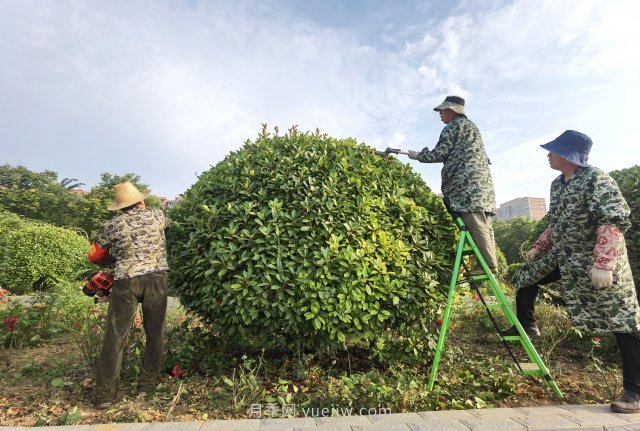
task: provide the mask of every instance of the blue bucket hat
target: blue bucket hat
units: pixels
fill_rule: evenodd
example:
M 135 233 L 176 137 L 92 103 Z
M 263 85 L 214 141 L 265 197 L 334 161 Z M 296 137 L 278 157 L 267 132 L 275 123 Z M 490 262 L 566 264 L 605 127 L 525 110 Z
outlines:
M 589 153 L 592 146 L 592 141 L 586 134 L 572 130 L 567 130 L 552 141 L 541 145 L 541 147 L 562 157 L 563 158 L 576 165 L 586 167 L 590 166 L 587 162 Z

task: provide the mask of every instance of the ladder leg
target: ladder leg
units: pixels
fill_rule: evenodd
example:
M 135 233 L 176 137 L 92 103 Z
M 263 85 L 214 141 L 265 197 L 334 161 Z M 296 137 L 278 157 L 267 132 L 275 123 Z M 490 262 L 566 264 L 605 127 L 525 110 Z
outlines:
M 452 308 L 455 297 L 455 289 L 458 281 L 459 269 L 462 259 L 464 244 L 465 244 L 466 232 L 462 232 L 458 245 L 456 255 L 455 262 L 449 289 L 448 296 L 437 345 L 431 369 L 430 378 L 428 384 L 428 390 L 432 390 L 434 385 L 441 356 L 444 349 L 444 345 L 450 320 Z

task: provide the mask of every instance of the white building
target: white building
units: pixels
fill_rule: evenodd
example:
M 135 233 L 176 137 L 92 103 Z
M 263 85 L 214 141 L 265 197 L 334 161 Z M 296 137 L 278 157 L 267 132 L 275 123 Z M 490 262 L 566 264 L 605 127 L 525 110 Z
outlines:
M 545 198 L 524 197 L 520 197 L 501 204 L 496 213 L 496 219 L 501 220 L 508 220 L 513 218 L 522 217 L 530 218 L 534 220 L 541 220 L 547 212 Z

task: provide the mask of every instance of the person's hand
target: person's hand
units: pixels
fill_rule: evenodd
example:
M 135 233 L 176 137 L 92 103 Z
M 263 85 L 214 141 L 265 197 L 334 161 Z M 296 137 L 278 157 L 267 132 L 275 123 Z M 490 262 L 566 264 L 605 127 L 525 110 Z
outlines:
M 543 251 L 536 248 L 532 248 L 529 252 L 526 253 L 525 258 L 526 262 L 530 263 L 535 261 L 539 259 L 543 252 Z
M 613 272 L 609 270 L 597 268 L 593 267 L 590 272 L 590 276 L 593 286 L 597 288 L 603 288 L 612 285 L 613 281 Z
M 418 158 L 418 152 L 413 150 L 408 150 L 408 156 L 410 159 L 417 160 Z

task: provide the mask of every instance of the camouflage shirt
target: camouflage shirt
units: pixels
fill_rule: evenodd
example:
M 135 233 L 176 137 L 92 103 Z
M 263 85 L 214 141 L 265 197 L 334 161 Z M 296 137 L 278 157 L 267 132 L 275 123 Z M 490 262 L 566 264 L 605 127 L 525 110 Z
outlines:
M 606 173 L 595 167 L 578 167 L 569 181 L 565 182 L 563 174 L 555 179 L 551 186 L 549 221 L 552 232 L 550 249 L 540 260 L 524 265 L 514 276 L 514 286 L 519 288 L 534 284 L 556 266 L 560 269 L 562 286 L 561 291 L 573 323 L 579 329 L 591 331 L 634 332 L 640 330 L 640 313 L 625 245 L 624 236 L 620 235 L 619 254 L 613 274 L 613 285 L 601 289 L 595 288 L 592 284 L 589 273 L 593 265 L 594 250 L 597 240 L 597 230 L 599 226 L 610 225 L 618 227 L 622 233 L 630 227 L 629 217 L 630 210 L 614 180 Z
M 491 174 L 489 168 L 489 162 L 479 130 L 474 123 L 464 117 L 458 116 L 443 129 L 438 142 L 433 150 L 426 148 L 419 152 L 417 160 L 424 163 L 444 163 L 441 173 L 442 181 L 442 194 L 450 200 L 452 209 L 459 212 L 483 212 L 494 214 L 496 208 L 494 190 Z
M 169 225 L 169 220 L 160 209 L 133 208 L 116 216 L 105 224 L 100 230 L 95 242 L 102 248 L 109 248 L 109 254 L 116 259 L 114 279 L 126 279 L 153 272 L 168 269 L 166 251 L 165 230 Z

